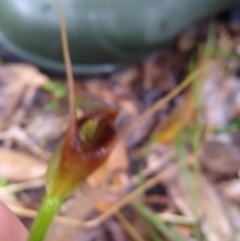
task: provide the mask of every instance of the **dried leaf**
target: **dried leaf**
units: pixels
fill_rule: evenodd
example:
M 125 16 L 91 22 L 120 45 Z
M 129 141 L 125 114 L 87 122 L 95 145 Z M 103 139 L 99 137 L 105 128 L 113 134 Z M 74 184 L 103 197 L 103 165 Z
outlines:
M 173 228 L 173 230 L 181 236 L 187 239 L 190 239 L 192 234 L 192 228 L 191 226 L 183 225 L 175 225 L 171 228 Z
M 85 92 L 87 92 L 91 97 L 98 98 L 101 100 L 103 100 L 107 101 L 111 103 L 112 101 L 112 103 L 116 102 L 116 97 L 113 92 L 109 90 L 106 85 L 106 82 L 97 80 L 91 80 L 93 81 L 89 81 L 85 83 L 84 84 L 85 88 Z
M 225 143 L 209 141 L 206 144 L 203 151 L 202 158 L 201 158 L 203 166 L 214 174 L 216 174 L 221 175 L 219 174 L 225 175 L 236 174 L 240 168 L 240 158 L 239 160 L 240 152 L 240 148 L 232 143 Z
M 6 206 L 10 206 L 10 205 L 18 207 L 22 207 L 23 205 L 21 203 L 13 193 L 7 192 L 5 192 L 2 188 L 0 191 L 0 201 L 6 205 Z
M 191 199 L 191 194 L 186 188 L 184 184 L 183 178 L 179 170 L 171 180 L 170 178 L 168 183 L 167 183 L 170 196 L 171 196 L 173 201 L 180 211 L 181 212 L 186 215 L 194 218 L 193 203 L 194 202 L 197 208 L 197 216 L 200 221 L 200 226 L 201 230 L 207 238 L 207 240 L 211 241 L 228 240 L 234 232 L 231 222 L 225 208 L 225 203 L 223 198 L 219 194 L 216 190 L 212 183 L 209 182 L 205 177 L 201 176 L 197 181 L 194 177 L 190 175 L 191 179 L 192 180 L 188 182 L 191 184 L 195 183 L 194 192 L 197 196 L 196 200 Z M 192 189 L 194 187 L 190 185 Z
M 39 87 L 44 84 L 48 80 L 47 76 L 39 72 L 39 71 L 35 66 L 27 64 L 10 64 L 8 65 L 0 66 L 0 79 L 5 83 L 12 84 L 17 82 L 21 82 L 23 84 L 34 87 Z
M 95 188 L 106 179 L 109 175 L 114 174 L 114 176 L 112 180 L 112 184 L 115 185 L 124 185 L 126 182 L 127 178 L 128 162 L 127 154 L 125 145 L 123 141 L 120 141 L 114 148 L 106 163 L 101 167 L 96 170 L 87 180 L 88 186 L 89 184 L 90 189 L 94 189 Z M 98 202 L 95 208 L 100 212 L 104 212 L 108 209 L 118 201 L 120 197 L 112 196 L 114 195 L 107 194 Z
M 235 70 L 230 68 L 224 60 L 219 60 L 214 62 L 214 67 L 210 73 L 206 77 L 206 82 L 204 85 L 202 93 L 203 105 L 203 117 L 204 121 L 209 127 L 216 128 L 221 128 L 227 125 L 231 120 L 239 115 L 240 111 L 240 97 L 239 99 L 240 86 L 239 79 L 231 75 Z
M 182 130 L 184 126 L 189 123 L 194 115 L 196 110 L 195 103 L 193 95 L 193 93 L 190 89 L 190 91 L 186 93 L 181 102 L 165 121 L 161 122 L 156 128 L 153 135 L 156 136 L 158 144 L 165 144 L 172 143 L 175 139 L 180 130 Z
M 11 120 L 16 116 L 20 114 L 16 111 L 15 111 L 19 104 L 27 102 L 27 106 L 29 107 L 30 98 L 32 100 L 36 89 L 40 86 L 47 81 L 47 76 L 46 76 L 39 72 L 37 68 L 33 66 L 26 64 L 10 64 L 8 65 L 0 66 L 0 82 L 1 86 L 0 93 L 0 115 L 1 113 L 0 129 L 5 129 L 11 124 Z
M 238 179 L 231 179 L 233 180 L 223 182 L 219 185 L 219 189 L 225 197 L 231 200 L 233 200 L 239 202 L 240 202 L 240 180 Z
M 36 143 L 47 143 L 53 140 L 55 140 L 63 136 L 64 132 L 66 131 L 68 118 L 65 116 L 60 117 L 50 116 L 49 115 L 47 119 L 45 113 L 38 113 L 38 115 L 32 117 L 25 129 L 26 134 Z M 40 129 L 42 130 L 40 131 L 36 131 Z
M 224 200 L 223 199 L 216 190 L 214 186 L 206 179 L 202 177 L 200 181 L 200 188 L 201 192 L 199 196 L 200 196 L 200 206 L 202 219 L 203 221 L 201 227 L 202 230 L 208 238 L 209 241 L 228 240 L 231 236 L 234 231 L 230 220 L 225 208 Z
M 40 162 L 36 159 L 33 157 L 18 151 L 13 150 L 9 149 L 0 149 L 0 176 L 8 180 L 15 181 L 24 181 L 33 179 L 41 177 L 45 175 L 46 169 L 46 164 Z
M 206 76 L 204 76 L 200 83 L 198 79 L 198 94 L 202 101 L 201 106 L 203 110 L 202 113 L 204 123 L 213 128 L 225 127 L 231 120 L 239 115 L 240 111 L 239 92 L 240 94 L 240 84 L 238 79 L 234 77 L 229 77 L 230 71 L 225 61 L 215 60 L 211 62 L 213 67 Z M 196 111 L 196 94 L 190 89 L 183 97 L 181 102 L 170 115 L 167 119 L 158 125 L 153 133 L 153 137 L 159 144 L 167 144 L 172 142 L 175 138 L 178 132 L 191 121 Z

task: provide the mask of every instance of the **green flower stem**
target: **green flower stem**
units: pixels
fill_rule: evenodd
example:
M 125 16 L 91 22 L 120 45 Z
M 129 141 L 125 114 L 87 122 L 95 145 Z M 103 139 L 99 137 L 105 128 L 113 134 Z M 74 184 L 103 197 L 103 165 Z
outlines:
M 60 198 L 53 197 L 46 195 L 43 199 L 37 216 L 30 231 L 30 233 L 27 241 L 42 241 L 44 238 L 48 228 L 55 214 L 59 208 L 61 204 L 61 200 L 58 199 Z

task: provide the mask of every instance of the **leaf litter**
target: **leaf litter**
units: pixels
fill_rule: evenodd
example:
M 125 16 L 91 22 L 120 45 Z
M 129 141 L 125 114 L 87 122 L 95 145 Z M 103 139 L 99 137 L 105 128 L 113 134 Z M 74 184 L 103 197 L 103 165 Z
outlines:
M 240 84 L 239 73 L 239 29 L 228 23 L 216 22 L 213 29 L 209 23 L 199 24 L 183 32 L 176 41 L 175 46 L 166 46 L 143 62 L 124 71 L 106 77 L 90 79 L 82 82 L 79 78 L 76 89 L 78 113 L 82 116 L 82 110 L 93 109 L 100 105 L 112 105 L 118 107 L 120 113 L 116 124 L 119 132 L 124 134 L 107 162 L 88 178 L 87 182 L 72 196 L 66 200 L 48 234 L 47 240 L 69 241 L 74 240 L 122 240 L 203 240 L 216 241 L 239 240 L 239 230 L 240 217 L 239 202 L 240 186 L 239 175 L 240 171 L 239 148 Z M 19 215 L 26 226 L 36 213 L 33 207 L 38 206 L 42 195 L 38 190 L 42 185 L 48 158 L 63 136 L 68 118 L 65 81 L 52 80 L 31 65 L 6 63 L 0 67 L 0 178 L 6 180 L 6 186 L 0 187 L 0 200 L 10 207 L 15 213 Z M 190 71 L 189 67 L 194 53 L 194 69 Z M 216 34 L 210 46 L 207 38 Z M 187 79 L 188 81 L 179 90 L 178 86 Z M 56 108 L 46 108 L 50 104 L 55 103 Z M 201 68 L 205 69 L 199 74 Z

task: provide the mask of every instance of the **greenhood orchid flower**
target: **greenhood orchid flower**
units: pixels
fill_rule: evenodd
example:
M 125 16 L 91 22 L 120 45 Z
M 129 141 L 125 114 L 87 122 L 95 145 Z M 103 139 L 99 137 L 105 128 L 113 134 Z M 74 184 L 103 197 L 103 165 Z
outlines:
M 57 149 L 52 158 L 47 172 L 46 187 L 48 195 L 62 199 L 69 195 L 98 167 L 106 160 L 116 140 L 116 132 L 114 128 L 114 122 L 117 115 L 117 111 L 109 108 L 102 108 L 104 109 L 97 110 L 85 116 L 76 122 L 74 127 L 68 128 L 65 138 L 60 148 Z

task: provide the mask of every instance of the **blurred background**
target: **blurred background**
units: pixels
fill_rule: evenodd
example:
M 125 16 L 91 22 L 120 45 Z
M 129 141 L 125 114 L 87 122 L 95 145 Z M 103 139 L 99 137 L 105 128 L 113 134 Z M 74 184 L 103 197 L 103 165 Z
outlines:
M 113 106 L 120 111 L 116 124 L 119 134 L 130 125 L 126 136 L 119 141 L 106 163 L 90 176 L 82 186 L 65 201 L 56 219 L 49 230 L 46 240 L 71 241 L 139 241 L 154 240 L 190 241 L 197 240 L 220 241 L 239 240 L 240 210 L 240 172 L 240 115 L 240 7 L 236 1 L 186 1 L 168 1 L 112 2 L 107 6 L 103 0 L 93 1 L 65 1 L 61 0 L 66 19 L 75 76 L 76 108 L 79 119 L 87 111 L 107 105 Z M 48 1 L 2 1 L 0 3 L 0 146 L 0 198 L 21 220 L 26 227 L 30 228 L 44 193 L 44 177 L 49 158 L 62 139 L 67 126 L 68 116 L 67 88 L 62 60 L 59 21 L 54 5 Z

